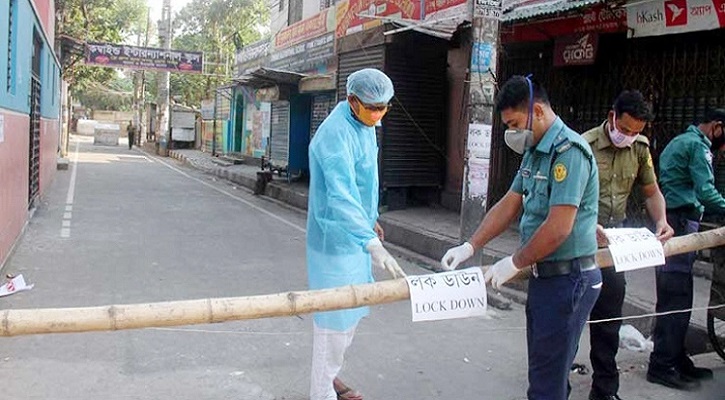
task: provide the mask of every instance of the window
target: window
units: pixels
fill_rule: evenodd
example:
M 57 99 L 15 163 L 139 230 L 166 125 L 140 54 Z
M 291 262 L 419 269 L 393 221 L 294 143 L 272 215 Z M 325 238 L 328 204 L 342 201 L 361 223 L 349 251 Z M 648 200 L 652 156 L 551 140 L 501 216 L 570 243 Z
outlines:
M 278 0 L 278 3 L 279 11 L 283 11 L 285 6 L 285 1 L 287 0 Z
M 303 10 L 303 0 L 289 0 L 288 21 L 288 25 L 291 25 L 302 20 Z
M 335 0 L 320 0 L 320 10 L 323 10 L 332 6 L 336 4 L 338 2 Z
M 18 0 L 10 0 L 8 15 L 8 36 L 7 59 L 7 63 L 6 90 L 11 93 L 14 93 L 14 83 L 15 79 L 14 75 L 15 71 L 14 58 L 15 46 L 17 34 L 17 24 L 16 17 L 18 12 L 17 7 Z

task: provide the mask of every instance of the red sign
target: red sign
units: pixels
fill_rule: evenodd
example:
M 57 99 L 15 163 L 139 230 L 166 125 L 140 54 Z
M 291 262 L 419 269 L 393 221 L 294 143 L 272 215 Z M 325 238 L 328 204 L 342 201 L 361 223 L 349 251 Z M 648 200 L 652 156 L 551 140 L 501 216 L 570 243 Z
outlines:
M 554 51 L 554 66 L 560 67 L 565 66 L 590 65 L 595 63 L 596 56 L 598 45 L 598 35 L 595 33 L 587 33 L 578 35 L 563 37 L 556 40 Z
M 579 33 L 604 33 L 625 32 L 627 28 L 627 12 L 624 8 L 610 9 L 602 5 L 597 5 L 570 17 L 560 18 L 539 22 L 516 23 L 502 28 L 502 43 L 518 42 L 547 41 L 554 37 L 566 36 Z
M 298 22 L 281 30 L 275 37 L 275 48 L 278 49 L 288 47 L 301 42 L 320 36 L 328 31 L 328 14 L 333 9 L 329 8 L 322 11 L 318 14 L 310 18 Z
M 350 0 L 347 2 L 338 3 L 337 14 L 337 37 L 341 37 L 373 27 L 381 24 L 380 18 L 367 18 L 364 16 L 380 17 L 393 16 L 404 19 L 420 20 L 421 12 L 420 1 L 416 0 Z
M 687 14 L 687 0 L 671 0 L 669 1 L 665 1 L 665 20 L 666 26 L 683 26 L 687 25 L 688 21 Z

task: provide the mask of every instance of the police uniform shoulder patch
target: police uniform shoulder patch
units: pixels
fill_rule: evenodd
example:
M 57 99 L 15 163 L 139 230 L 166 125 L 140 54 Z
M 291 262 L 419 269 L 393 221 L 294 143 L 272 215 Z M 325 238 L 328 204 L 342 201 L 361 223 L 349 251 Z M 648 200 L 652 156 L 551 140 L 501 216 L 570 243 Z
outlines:
M 554 146 L 557 153 L 562 153 L 566 151 L 572 147 L 572 143 L 568 138 L 564 138 L 564 139 L 555 144 Z
M 641 134 L 640 134 L 636 136 L 635 141 L 637 143 L 643 144 L 647 146 L 651 145 L 650 144 L 649 140 L 645 135 Z
M 557 163 L 554 167 L 554 178 L 556 182 L 561 182 L 566 179 L 567 175 L 567 170 L 566 166 L 562 163 Z
M 652 168 L 653 168 L 653 160 L 651 154 L 648 154 L 648 158 L 646 163 L 647 167 Z

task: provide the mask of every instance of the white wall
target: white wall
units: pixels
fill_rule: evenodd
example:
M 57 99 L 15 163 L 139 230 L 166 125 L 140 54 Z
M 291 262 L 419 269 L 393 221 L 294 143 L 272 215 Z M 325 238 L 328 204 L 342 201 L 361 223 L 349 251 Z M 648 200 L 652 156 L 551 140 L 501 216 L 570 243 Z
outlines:
M 288 25 L 288 14 L 289 0 L 267 0 L 270 7 L 270 29 L 273 36 L 275 34 Z M 303 19 L 309 18 L 319 13 L 320 11 L 320 0 L 303 0 Z M 283 9 L 280 11 L 279 1 L 283 1 Z

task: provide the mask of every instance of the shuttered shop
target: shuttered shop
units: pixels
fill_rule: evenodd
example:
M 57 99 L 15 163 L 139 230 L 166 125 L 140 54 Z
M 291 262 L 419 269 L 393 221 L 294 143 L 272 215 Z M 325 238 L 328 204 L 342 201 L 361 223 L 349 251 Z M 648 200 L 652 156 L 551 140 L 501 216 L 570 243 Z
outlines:
M 569 126 L 581 133 L 603 122 L 617 95 L 624 89 L 639 89 L 652 104 L 656 120 L 643 132 L 650 137 L 652 155 L 656 166 L 660 154 L 670 140 L 695 120 L 702 117 L 708 108 L 725 106 L 725 29 L 712 31 L 632 39 L 627 39 L 625 33 L 600 35 L 596 64 L 590 66 L 553 68 L 553 42 L 528 43 L 507 45 L 501 56 L 501 76 L 504 81 L 511 75 L 532 73 L 548 90 L 553 108 Z M 507 190 L 520 162 L 503 144 L 503 135 L 493 135 L 494 157 L 492 165 L 492 196 L 494 201 L 501 198 Z M 500 124 L 495 129 L 500 133 Z
M 445 174 L 445 153 L 447 94 L 446 79 L 447 57 L 447 42 L 414 32 L 395 34 L 393 41 L 388 43 L 373 43 L 367 47 L 360 47 L 363 41 L 348 37 L 342 39 L 338 68 L 338 99 L 346 98 L 346 81 L 351 73 L 364 68 L 378 68 L 387 73 L 392 79 L 395 89 L 395 97 L 391 101 L 392 107 L 384 119 L 382 129 L 378 129 L 380 149 L 380 166 L 381 188 L 388 191 L 386 198 L 390 207 L 392 201 L 402 208 L 414 196 L 420 195 L 407 190 L 419 188 L 429 192 L 425 196 L 433 199 L 442 186 Z

